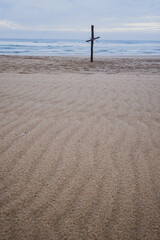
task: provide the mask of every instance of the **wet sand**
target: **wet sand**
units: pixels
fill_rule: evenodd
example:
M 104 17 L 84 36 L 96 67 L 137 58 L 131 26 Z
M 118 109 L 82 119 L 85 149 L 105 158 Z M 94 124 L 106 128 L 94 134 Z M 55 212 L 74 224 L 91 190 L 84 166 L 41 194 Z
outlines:
M 160 58 L 116 58 L 96 59 L 92 65 L 87 58 L 43 57 L 22 57 L 0 56 L 0 239 L 27 239 L 84 240 L 88 239 L 127 240 L 144 239 L 160 240 L 160 235 Z

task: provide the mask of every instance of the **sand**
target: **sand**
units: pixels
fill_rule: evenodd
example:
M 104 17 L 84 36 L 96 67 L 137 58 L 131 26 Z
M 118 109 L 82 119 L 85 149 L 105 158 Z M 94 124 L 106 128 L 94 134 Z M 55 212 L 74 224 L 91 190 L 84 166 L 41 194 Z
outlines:
M 111 240 L 134 240 L 139 239 L 160 240 L 160 58 L 115 58 L 97 59 L 93 64 L 89 63 L 87 58 L 47 57 L 22 57 L 0 56 L 0 239 L 33 240 L 37 239 L 70 240 L 104 239 Z

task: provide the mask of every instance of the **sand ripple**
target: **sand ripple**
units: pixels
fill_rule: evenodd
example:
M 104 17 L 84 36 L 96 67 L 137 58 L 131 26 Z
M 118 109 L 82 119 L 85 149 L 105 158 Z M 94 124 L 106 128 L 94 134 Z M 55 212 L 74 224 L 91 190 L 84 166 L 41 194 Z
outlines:
M 70 73 L 54 75 L 36 74 L 30 75 L 2 73 L 0 77 L 0 173 L 0 229 L 1 239 L 107 239 L 160 239 L 160 152 L 159 148 L 160 138 L 160 110 L 159 106 L 160 82 L 158 75 L 126 74 L 116 74 L 108 75 L 103 73 L 87 74 L 78 74 Z

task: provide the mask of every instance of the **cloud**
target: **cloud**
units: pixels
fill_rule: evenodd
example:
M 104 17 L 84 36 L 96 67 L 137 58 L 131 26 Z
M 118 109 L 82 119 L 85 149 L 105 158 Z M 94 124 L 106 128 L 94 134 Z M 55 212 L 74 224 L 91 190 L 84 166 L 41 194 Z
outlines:
M 10 21 L 5 20 L 1 20 L 0 23 L 0 29 L 22 30 L 27 31 L 37 31 L 60 32 L 90 32 L 90 28 L 88 27 L 77 27 L 62 25 L 53 25 L 55 26 L 49 25 L 23 25 Z M 111 24 L 106 26 L 108 27 L 96 27 L 96 31 L 100 33 L 105 33 L 112 32 L 110 33 L 123 32 L 151 32 L 156 31 L 160 32 L 160 22 L 139 22 L 135 23 L 123 23 L 115 24 L 117 23 Z
M 160 20 L 160 16 L 153 16 L 147 15 L 149 16 L 143 16 L 138 18 L 141 19 L 139 18 L 144 19 L 150 20 L 155 19 Z
M 149 31 L 153 30 L 154 31 L 160 31 L 160 22 L 145 22 L 143 23 L 128 23 L 124 24 L 124 25 L 129 27 L 131 30 L 135 30 L 136 28 L 137 32 L 139 30 L 143 31 L 147 30 Z
M 97 31 L 100 32 L 105 33 L 110 32 L 114 33 L 112 32 L 143 32 L 141 33 L 146 32 L 151 32 L 156 31 L 160 32 L 160 22 L 146 22 L 142 23 L 124 23 L 118 26 L 114 25 L 115 26 L 109 27 L 97 28 Z
M 15 29 L 20 29 L 20 25 L 16 23 L 9 21 L 5 20 L 1 20 L 0 23 L 0 28 L 4 28 Z
M 55 26 L 55 27 L 43 25 L 38 25 L 40 26 L 36 26 L 32 28 L 30 28 L 30 30 L 41 31 L 51 31 L 66 32 L 74 32 L 75 30 L 75 29 L 71 27 L 59 26 Z
M 28 26 L 22 25 L 18 23 L 13 22 L 5 20 L 1 20 L 0 23 L 0 28 L 5 29 L 18 30 L 35 31 L 49 31 L 53 32 L 51 31 L 66 32 L 73 32 L 86 31 L 86 29 L 82 29 L 70 27 L 66 27 L 65 25 L 55 25 L 54 27 L 52 26 L 46 25 L 42 25 Z
M 101 18 L 100 21 L 105 22 L 115 21 L 117 19 L 112 17 L 108 17 L 106 18 Z

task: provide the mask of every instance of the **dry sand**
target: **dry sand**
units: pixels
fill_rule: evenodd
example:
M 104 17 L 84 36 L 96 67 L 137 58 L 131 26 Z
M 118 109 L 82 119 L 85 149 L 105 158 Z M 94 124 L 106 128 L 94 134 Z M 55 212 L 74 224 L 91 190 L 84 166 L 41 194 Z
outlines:
M 86 58 L 20 57 L 0 56 L 0 63 L 0 239 L 33 240 L 37 239 L 70 240 L 104 239 L 109 240 L 134 240 L 139 239 L 160 240 L 160 58 L 119 58 L 97 59 L 92 65 Z

